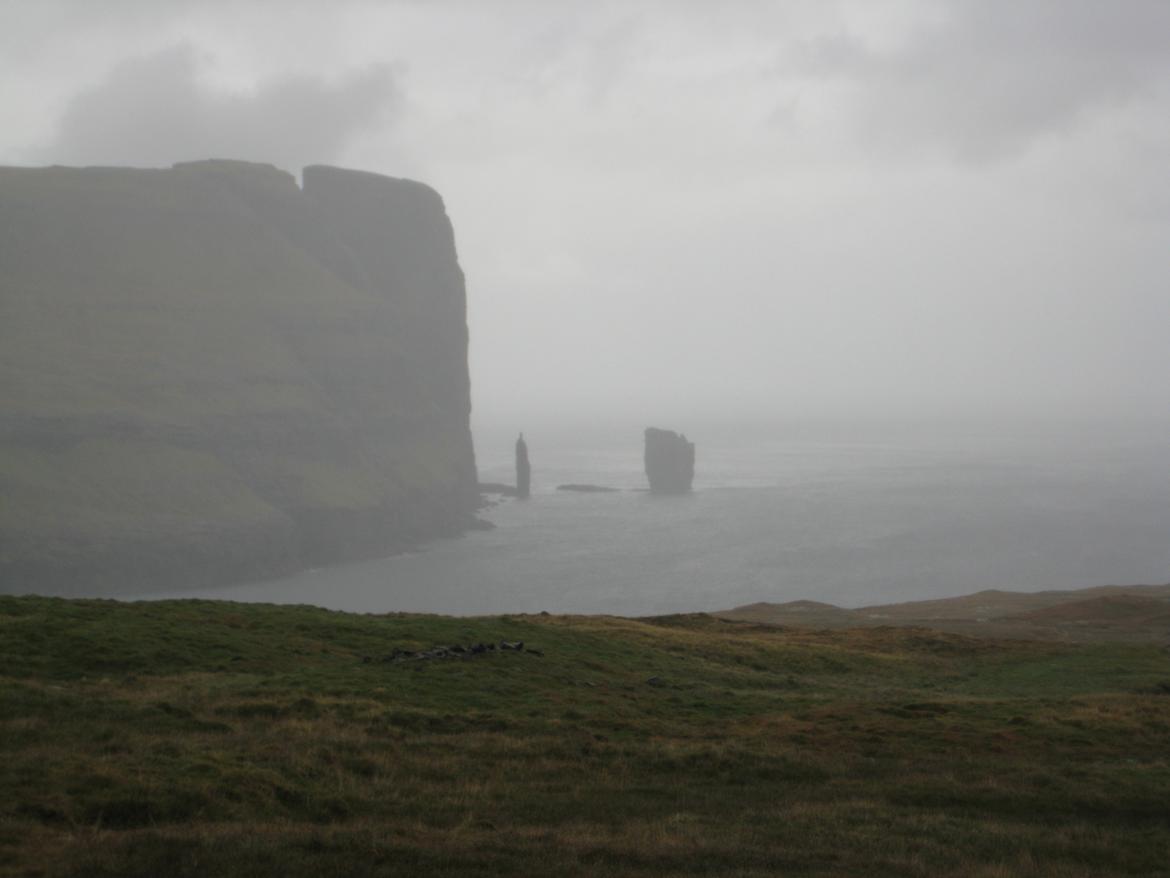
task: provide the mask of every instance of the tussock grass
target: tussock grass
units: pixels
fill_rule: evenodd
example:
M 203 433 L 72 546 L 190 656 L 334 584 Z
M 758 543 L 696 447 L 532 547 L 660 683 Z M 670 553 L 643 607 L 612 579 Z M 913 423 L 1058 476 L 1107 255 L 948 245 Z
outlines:
M 724 621 L 701 615 L 642 620 L 595 617 L 507 616 L 474 619 L 407 615 L 357 616 L 315 609 L 191 601 L 131 604 L 0 597 L 0 873 L 38 875 L 845 875 L 1167 875 L 1170 847 L 1170 698 L 1155 692 L 1170 675 L 1170 655 L 1156 645 L 1001 642 L 917 629 L 796 630 Z M 388 662 L 392 650 L 503 639 L 522 640 L 545 654 L 498 652 L 462 660 Z

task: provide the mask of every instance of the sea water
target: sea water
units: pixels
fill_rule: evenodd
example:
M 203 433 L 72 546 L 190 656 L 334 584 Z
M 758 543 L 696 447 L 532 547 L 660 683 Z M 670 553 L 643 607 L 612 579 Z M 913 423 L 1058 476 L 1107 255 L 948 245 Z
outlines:
M 839 423 L 707 428 L 689 434 L 698 447 L 694 491 L 680 496 L 654 496 L 645 491 L 640 431 L 630 427 L 588 431 L 527 431 L 533 466 L 533 496 L 527 501 L 504 499 L 481 512 L 494 528 L 438 541 L 394 557 L 311 570 L 278 580 L 155 595 L 308 604 L 349 611 L 478 614 L 534 612 L 637 615 L 724 609 L 752 602 L 809 599 L 850 606 L 952 596 L 989 588 L 1031 590 L 1170 581 L 1170 429 L 1068 425 L 1000 427 L 851 424 Z M 511 482 L 513 434 L 484 429 L 476 433 L 481 480 Z M 621 489 L 607 494 L 557 491 L 562 483 L 591 483 Z

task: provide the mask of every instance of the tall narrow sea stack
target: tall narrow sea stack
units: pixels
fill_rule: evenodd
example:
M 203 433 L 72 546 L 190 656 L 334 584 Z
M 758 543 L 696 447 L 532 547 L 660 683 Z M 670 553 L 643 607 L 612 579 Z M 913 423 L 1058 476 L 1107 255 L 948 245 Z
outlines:
M 382 554 L 418 540 L 456 532 L 469 522 L 478 500 L 471 434 L 464 282 L 444 205 L 434 190 L 415 182 L 328 167 L 306 168 L 303 191 L 291 175 L 266 165 L 211 160 L 156 170 L 100 168 L 0 169 L 0 591 L 154 590 L 271 575 L 332 561 Z
M 526 499 L 530 497 L 531 475 L 531 467 L 528 455 L 528 447 L 521 432 L 516 444 L 515 449 L 516 491 L 519 498 Z
M 684 493 L 691 490 L 694 473 L 695 447 L 685 436 L 671 431 L 651 427 L 645 430 L 645 470 L 652 493 Z

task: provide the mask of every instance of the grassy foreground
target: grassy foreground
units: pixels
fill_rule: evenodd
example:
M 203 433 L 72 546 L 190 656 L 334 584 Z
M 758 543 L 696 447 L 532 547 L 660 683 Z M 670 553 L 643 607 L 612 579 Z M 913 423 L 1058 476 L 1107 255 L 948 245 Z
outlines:
M 0 597 L 0 874 L 117 876 L 254 875 L 888 875 L 1170 875 L 1170 694 L 1170 655 L 1162 644 L 1066 644 L 976 639 L 912 627 L 821 631 L 773 628 L 697 615 L 640 621 L 597 617 L 507 616 L 473 619 L 408 615 L 358 616 L 307 608 L 188 601 L 138 604 Z M 507 651 L 460 659 L 390 662 L 392 650 L 519 639 L 544 655 Z

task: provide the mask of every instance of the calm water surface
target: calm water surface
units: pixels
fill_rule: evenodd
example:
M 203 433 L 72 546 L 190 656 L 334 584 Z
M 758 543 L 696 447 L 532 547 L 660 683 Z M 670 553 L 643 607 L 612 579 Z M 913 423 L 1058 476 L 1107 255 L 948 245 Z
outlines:
M 200 596 L 246 601 L 301 603 L 362 612 L 413 611 L 464 614 L 527 612 L 641 614 L 720 609 L 754 601 L 808 598 L 849 606 L 963 594 L 985 588 L 1024 590 L 1170 581 L 1170 440 L 1164 431 L 1087 431 L 1073 427 L 998 431 L 965 429 L 788 427 L 750 433 L 714 430 L 690 435 L 698 444 L 698 471 L 692 495 L 660 498 L 643 492 L 640 434 L 549 437 L 528 433 L 534 468 L 534 496 L 528 501 L 505 500 L 483 512 L 496 528 L 429 544 L 416 553 L 304 572 L 286 579 L 150 597 Z M 511 481 L 511 436 L 476 434 L 482 480 Z M 616 493 L 588 494 L 557 492 L 557 483 L 591 482 L 627 489 Z

